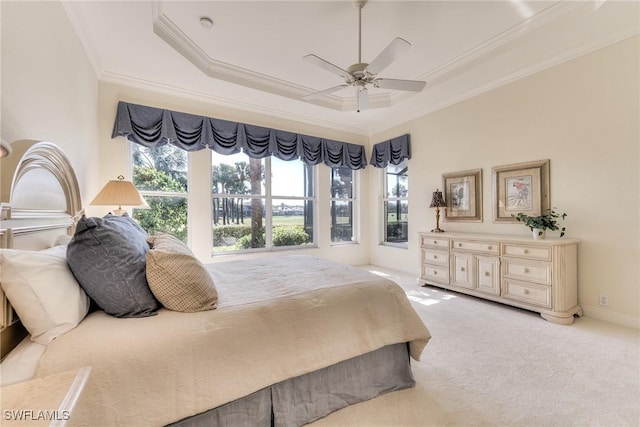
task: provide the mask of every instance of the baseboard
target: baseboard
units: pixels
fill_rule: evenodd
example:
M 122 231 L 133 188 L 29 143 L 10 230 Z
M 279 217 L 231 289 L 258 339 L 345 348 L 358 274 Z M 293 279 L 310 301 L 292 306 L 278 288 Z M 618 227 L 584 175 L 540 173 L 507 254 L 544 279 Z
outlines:
M 581 305 L 585 316 L 588 317 L 613 323 L 622 326 L 633 328 L 640 329 L 640 317 L 608 311 L 595 306 Z

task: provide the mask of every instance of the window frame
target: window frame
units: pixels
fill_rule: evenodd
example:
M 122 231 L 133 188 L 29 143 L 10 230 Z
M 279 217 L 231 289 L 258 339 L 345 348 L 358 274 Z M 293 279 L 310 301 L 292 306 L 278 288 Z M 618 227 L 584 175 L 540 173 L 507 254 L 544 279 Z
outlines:
M 147 200 L 147 204 L 149 204 L 147 197 L 151 198 L 158 197 L 177 199 L 184 199 L 186 204 L 186 220 L 187 222 L 185 226 L 186 233 L 185 238 L 185 243 L 189 242 L 191 237 L 190 228 L 189 212 L 190 198 L 190 191 L 191 159 L 187 152 L 185 152 L 185 167 L 186 191 L 181 192 L 177 191 L 146 190 L 140 189 L 136 186 L 134 173 L 136 166 L 134 162 L 134 151 L 137 147 L 138 144 L 129 141 L 128 146 L 130 173 L 132 182 L 141 195 Z M 137 210 L 145 210 L 145 208 L 138 208 L 134 207 L 131 209 L 132 215 L 134 218 Z M 153 234 L 157 232 L 170 232 L 165 230 L 154 230 L 149 233 Z M 148 147 L 140 146 L 141 149 L 151 149 Z M 174 147 L 174 149 L 179 150 L 179 148 Z M 159 170 L 157 167 L 153 169 Z
M 214 230 L 212 222 L 212 230 L 211 253 L 212 257 L 230 254 L 243 254 L 261 252 L 271 252 L 289 250 L 301 250 L 314 248 L 318 248 L 318 169 L 317 165 L 310 166 L 305 164 L 299 159 L 290 161 L 293 162 L 298 161 L 302 165 L 311 169 L 310 175 L 313 180 L 313 196 L 298 196 L 274 195 L 272 186 L 273 170 L 272 155 L 261 159 L 264 163 L 264 180 L 263 184 L 264 190 L 264 194 L 259 195 L 255 194 L 234 194 L 236 193 L 223 194 L 210 192 L 209 197 L 211 207 L 215 198 L 231 198 L 258 199 L 263 200 L 265 237 L 265 247 L 219 251 L 215 250 L 213 234 Z M 313 206 L 312 213 L 313 218 L 312 222 L 313 234 L 311 242 L 305 245 L 275 246 L 273 243 L 273 212 L 274 200 L 299 200 L 304 202 L 311 201 Z M 211 150 L 210 155 L 210 164 L 213 165 L 214 156 L 227 157 Z M 210 187 L 212 190 L 214 184 L 210 181 Z M 213 179 L 212 174 L 210 174 L 210 180 Z
M 389 166 L 382 169 L 382 193 L 380 209 L 381 213 L 381 235 L 380 244 L 386 246 L 402 248 L 408 249 L 409 231 L 409 215 L 408 211 L 409 207 L 409 164 L 408 159 L 405 159 L 397 165 L 389 165 L 399 167 L 404 164 L 405 166 L 403 170 L 406 170 L 407 188 L 407 195 L 402 197 L 396 196 L 389 196 L 388 179 L 389 174 L 388 170 Z M 387 205 L 390 201 L 398 203 L 406 202 L 407 206 L 407 241 L 387 241 L 388 214 Z M 398 173 L 397 176 L 402 175 Z
M 352 175 L 351 184 L 351 197 L 333 197 L 333 177 L 334 169 L 341 169 L 339 168 L 330 168 L 329 179 L 329 207 L 330 225 L 329 229 L 331 246 L 337 246 L 359 244 L 359 222 L 357 221 L 358 217 L 359 207 L 358 201 L 359 175 L 358 170 L 354 170 L 347 167 L 341 167 L 350 170 Z M 351 221 L 352 237 L 350 241 L 335 241 L 333 235 L 334 215 L 333 204 L 338 201 L 345 201 L 351 203 Z

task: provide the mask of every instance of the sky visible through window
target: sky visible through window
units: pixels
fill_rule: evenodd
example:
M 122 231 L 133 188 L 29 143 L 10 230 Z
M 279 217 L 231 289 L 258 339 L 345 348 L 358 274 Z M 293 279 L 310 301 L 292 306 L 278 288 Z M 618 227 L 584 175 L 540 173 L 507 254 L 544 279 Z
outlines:
M 271 185 L 273 197 L 304 197 L 304 171 L 303 164 L 300 160 L 286 161 L 271 156 L 271 168 L 272 180 Z M 213 166 L 222 164 L 233 165 L 238 162 L 248 162 L 249 158 L 245 153 L 239 153 L 225 156 L 213 153 L 212 162 Z M 289 200 L 288 203 L 302 206 L 305 202 L 302 200 Z

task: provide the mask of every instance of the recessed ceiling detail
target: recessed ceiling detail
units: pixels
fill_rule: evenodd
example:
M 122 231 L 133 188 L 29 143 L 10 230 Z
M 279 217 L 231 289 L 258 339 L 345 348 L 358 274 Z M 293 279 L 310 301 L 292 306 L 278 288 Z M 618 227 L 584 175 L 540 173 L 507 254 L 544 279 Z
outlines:
M 157 1 L 152 3 L 154 33 L 209 77 L 237 84 L 262 91 L 298 100 L 304 100 L 319 106 L 339 111 L 352 111 L 359 108 L 361 100 L 360 96 L 337 96 L 333 94 L 334 90 L 318 94 L 317 90 L 256 71 L 244 68 L 212 58 L 173 21 L 163 10 L 163 2 Z M 554 19 L 575 7 L 580 2 L 557 2 L 531 17 L 485 41 L 431 70 L 424 70 L 421 79 L 427 77 L 437 85 L 437 79 L 487 55 L 493 51 Z M 385 108 L 407 99 L 408 95 L 396 92 L 368 94 L 367 108 Z M 204 17 L 200 22 L 205 28 L 209 29 L 214 25 L 210 18 Z M 207 22 L 211 25 L 202 24 L 203 19 Z
M 338 77 L 304 60 L 304 56 L 311 53 L 345 67 L 357 58 L 357 16 L 353 1 L 271 1 L 189 2 L 164 0 L 131 2 L 61 2 L 99 80 L 242 111 L 295 121 L 362 136 L 372 135 L 639 34 L 640 3 L 625 1 L 557 1 L 553 0 L 467 1 L 370 1 L 362 12 L 362 60 L 369 63 L 396 37 L 411 41 L 412 47 L 388 67 L 381 76 L 428 82 L 423 91 L 412 93 L 369 87 L 369 109 L 357 115 L 354 88 L 341 89 L 308 102 L 301 97 L 342 83 Z M 213 22 L 212 28 L 203 28 L 199 22 L 204 16 Z
M 191 39 L 164 13 L 160 2 L 153 2 L 153 32 L 208 76 L 266 92 L 295 99 L 300 99 L 304 96 L 314 92 L 314 90 L 291 82 L 220 61 L 210 57 Z M 339 111 L 350 111 L 355 109 L 356 99 L 342 98 L 335 96 L 327 95 L 308 101 L 314 104 Z M 369 108 L 376 108 L 387 107 L 391 105 L 389 94 L 378 94 L 370 97 Z

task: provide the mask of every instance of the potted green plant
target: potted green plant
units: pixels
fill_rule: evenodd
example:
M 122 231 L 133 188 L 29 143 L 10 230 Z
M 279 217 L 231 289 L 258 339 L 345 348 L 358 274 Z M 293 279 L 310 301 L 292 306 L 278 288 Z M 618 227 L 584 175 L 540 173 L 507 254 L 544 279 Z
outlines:
M 567 215 L 566 213 L 560 213 L 556 211 L 557 208 L 547 209 L 538 216 L 529 216 L 523 213 L 518 213 L 517 215 L 511 214 L 517 221 L 522 222 L 532 230 L 534 239 L 545 239 L 546 230 L 560 231 L 560 237 L 564 236 L 566 227 L 560 227 L 559 221 L 565 219 Z

